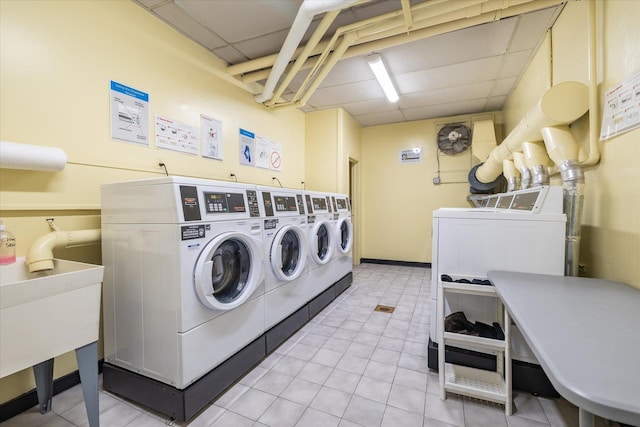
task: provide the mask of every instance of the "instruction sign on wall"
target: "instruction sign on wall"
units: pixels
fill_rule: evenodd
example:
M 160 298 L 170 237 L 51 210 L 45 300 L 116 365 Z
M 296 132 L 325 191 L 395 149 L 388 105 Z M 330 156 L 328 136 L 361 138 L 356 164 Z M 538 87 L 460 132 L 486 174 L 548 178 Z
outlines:
M 418 147 L 416 148 L 404 149 L 400 150 L 399 155 L 399 160 L 400 164 L 404 164 L 423 163 L 423 149 Z
M 640 127 L 640 69 L 630 76 L 609 89 L 605 94 L 605 100 L 600 139 L 603 140 L 608 139 L 620 134 L 631 130 Z
M 193 126 L 158 115 L 156 115 L 155 122 L 155 143 L 157 148 L 167 149 L 180 152 L 197 155 L 198 153 L 198 128 Z
M 200 126 L 201 142 L 202 156 L 206 158 L 211 158 L 219 160 L 223 160 L 223 121 L 201 114 L 200 119 Z
M 110 122 L 111 138 L 114 139 L 149 146 L 149 94 L 117 82 L 111 80 L 110 85 Z
M 255 162 L 254 156 L 255 134 L 247 130 L 240 128 L 239 135 L 239 156 L 240 164 L 248 166 L 254 166 Z

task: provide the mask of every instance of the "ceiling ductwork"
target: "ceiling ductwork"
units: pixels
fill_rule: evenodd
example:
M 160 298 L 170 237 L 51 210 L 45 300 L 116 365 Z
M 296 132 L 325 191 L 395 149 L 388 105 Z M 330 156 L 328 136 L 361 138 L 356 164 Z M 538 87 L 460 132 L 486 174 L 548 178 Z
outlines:
M 279 54 L 272 68 L 264 88 L 263 93 L 255 97 L 257 102 L 264 102 L 270 100 L 277 83 L 310 25 L 315 16 L 323 13 L 330 12 L 326 15 L 327 19 L 323 20 L 320 28 L 328 28 L 340 11 L 356 2 L 358 0 L 326 0 L 321 2 L 314 0 L 305 0 L 302 4 Z
M 260 103 L 268 107 L 295 106 L 306 112 L 341 107 L 363 126 L 367 126 L 460 115 L 494 112 L 500 109 L 568 0 L 292 0 L 288 1 L 236 0 L 134 0 L 139 5 L 204 47 L 217 58 L 209 62 L 195 61 L 193 65 L 206 68 L 212 74 L 245 90 Z M 376 52 L 384 58 L 390 77 L 400 96 L 399 102 L 390 104 L 367 66 L 366 57 Z
M 414 41 L 562 4 L 566 0 L 520 0 L 516 1 L 502 0 L 476 0 L 460 1 L 445 0 L 424 2 L 411 7 L 408 1 L 401 1 L 401 9 L 395 11 L 338 28 L 328 41 L 319 42 L 340 11 L 354 5 L 355 0 L 337 0 L 326 2 L 305 0 L 299 10 L 295 20 L 279 54 L 261 58 L 230 66 L 226 69 L 230 75 L 238 77 L 246 84 L 267 79 L 262 93 L 255 97 L 256 101 L 272 107 L 295 104 L 303 107 L 339 60 L 356 56 L 360 56 Z M 291 99 L 287 101 L 280 99 L 297 73 L 306 69 L 310 69 L 305 79 Z M 305 47 L 297 47 L 315 16 L 322 13 L 327 13 Z M 369 0 L 360 0 L 358 4 L 365 3 Z M 283 74 L 288 65 L 289 71 Z

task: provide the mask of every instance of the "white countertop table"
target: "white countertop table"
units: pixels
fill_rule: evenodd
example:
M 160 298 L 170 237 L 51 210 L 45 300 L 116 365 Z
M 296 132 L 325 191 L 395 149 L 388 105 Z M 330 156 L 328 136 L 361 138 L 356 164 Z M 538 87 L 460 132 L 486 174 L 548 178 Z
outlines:
M 598 279 L 546 275 L 500 271 L 489 271 L 488 277 L 495 287 L 496 291 L 554 386 L 561 395 L 580 409 L 580 427 L 593 427 L 594 414 L 604 418 L 640 427 L 640 308 L 640 291 L 622 283 Z

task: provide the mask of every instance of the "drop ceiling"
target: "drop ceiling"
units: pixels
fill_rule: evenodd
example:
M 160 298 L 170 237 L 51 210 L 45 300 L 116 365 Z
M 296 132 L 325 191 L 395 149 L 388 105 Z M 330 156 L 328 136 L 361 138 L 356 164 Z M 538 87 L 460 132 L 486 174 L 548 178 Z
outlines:
M 383 59 L 400 96 L 397 103 L 388 102 L 366 62 L 367 47 L 361 46 L 357 53 L 347 53 L 335 65 L 303 104 L 299 102 L 292 104 L 306 112 L 342 107 L 363 126 L 369 126 L 458 115 L 475 114 L 500 110 L 561 10 L 563 3 L 549 0 L 535 0 L 535 10 L 512 16 L 502 11 L 496 12 L 492 22 L 475 25 L 471 18 L 458 20 L 459 29 L 375 50 Z M 280 51 L 303 0 L 134 0 L 158 18 L 201 45 L 230 66 L 252 65 L 262 59 L 275 58 Z M 413 0 L 362 0 L 340 11 L 323 38 L 326 42 L 338 28 L 398 11 L 406 21 L 408 8 L 442 6 L 437 4 L 469 5 L 469 12 L 495 4 L 497 0 Z M 254 94 L 264 85 L 270 67 L 261 71 L 255 66 L 251 71 L 232 75 Z M 302 69 L 291 81 L 278 100 L 284 105 L 291 100 L 310 70 Z M 308 41 L 323 15 L 317 15 L 301 41 L 301 47 Z M 528 2 L 498 0 L 502 8 Z M 413 31 L 410 12 L 405 31 L 408 40 Z

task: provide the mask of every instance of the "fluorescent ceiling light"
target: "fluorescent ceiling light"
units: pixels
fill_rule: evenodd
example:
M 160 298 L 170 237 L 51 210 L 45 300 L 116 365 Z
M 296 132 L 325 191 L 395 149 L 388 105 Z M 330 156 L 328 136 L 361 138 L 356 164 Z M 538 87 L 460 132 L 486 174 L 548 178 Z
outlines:
M 398 102 L 399 97 L 395 88 L 386 69 L 381 57 L 379 54 L 373 54 L 366 57 L 367 61 L 370 67 L 383 90 L 387 98 L 391 102 Z

